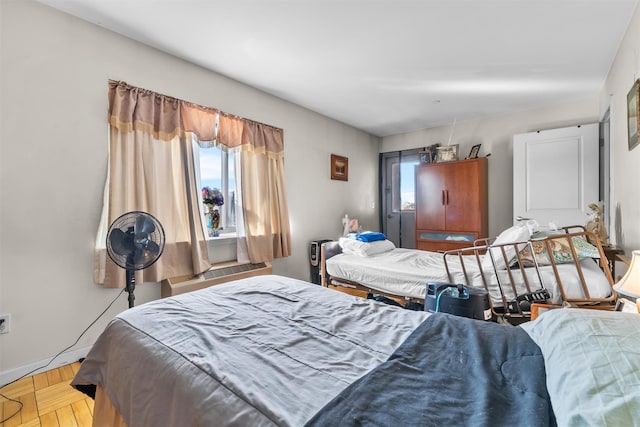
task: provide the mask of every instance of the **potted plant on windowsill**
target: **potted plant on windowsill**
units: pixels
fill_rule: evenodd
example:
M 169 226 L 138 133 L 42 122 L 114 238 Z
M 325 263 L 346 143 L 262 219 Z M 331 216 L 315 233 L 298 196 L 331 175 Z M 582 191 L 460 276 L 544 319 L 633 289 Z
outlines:
M 210 187 L 202 187 L 202 199 L 207 211 L 207 228 L 210 237 L 218 237 L 220 228 L 220 213 L 219 209 L 224 203 L 224 198 L 219 189 L 215 188 L 211 189 Z

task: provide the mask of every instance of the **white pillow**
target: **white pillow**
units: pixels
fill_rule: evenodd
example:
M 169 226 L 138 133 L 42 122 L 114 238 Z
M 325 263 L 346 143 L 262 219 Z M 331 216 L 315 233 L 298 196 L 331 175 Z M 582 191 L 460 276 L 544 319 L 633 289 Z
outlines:
M 534 321 L 522 324 L 521 328 L 525 330 L 541 349 L 545 362 L 547 387 L 558 426 L 628 426 L 637 425 L 640 412 L 640 314 L 584 309 L 557 309 L 545 312 Z
M 494 245 L 527 241 L 530 239 L 530 233 L 528 229 L 525 225 L 515 225 L 503 231 L 496 239 L 493 243 Z M 505 270 L 508 266 L 503 257 L 501 248 L 494 248 L 496 249 L 491 249 L 497 270 Z M 482 266 L 484 271 L 492 271 L 493 265 L 489 253 L 486 253 L 483 259 Z M 513 246 L 505 246 L 505 252 L 510 265 L 512 260 L 516 257 L 516 251 Z M 524 248 L 525 244 L 518 245 L 518 251 Z
M 348 238 L 339 238 L 339 243 L 344 253 L 349 253 L 364 257 L 390 251 L 396 248 L 394 243 L 388 240 L 382 240 L 370 242 L 363 242 Z

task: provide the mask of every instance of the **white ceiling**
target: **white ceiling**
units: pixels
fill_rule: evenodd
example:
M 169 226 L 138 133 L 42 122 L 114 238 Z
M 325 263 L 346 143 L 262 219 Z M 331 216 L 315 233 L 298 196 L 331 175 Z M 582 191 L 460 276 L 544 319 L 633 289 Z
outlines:
M 378 136 L 396 134 L 491 114 L 503 113 L 593 96 L 599 93 L 636 6 L 638 0 L 220 0 L 38 0 L 44 3 L 214 71 Z

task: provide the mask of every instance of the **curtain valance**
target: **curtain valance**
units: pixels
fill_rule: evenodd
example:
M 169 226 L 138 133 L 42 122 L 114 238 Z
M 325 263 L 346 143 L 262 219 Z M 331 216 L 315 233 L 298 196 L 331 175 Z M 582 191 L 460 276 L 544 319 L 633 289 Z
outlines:
M 220 143 L 231 148 L 239 147 L 243 150 L 247 150 L 273 157 L 281 157 L 284 153 L 284 143 L 283 130 L 272 126 L 220 112 L 219 126 L 219 130 L 218 134 Z
M 283 133 L 282 129 L 223 112 L 217 109 L 203 106 L 130 85 L 124 82 L 109 80 L 109 124 L 122 132 L 142 131 L 152 134 L 155 139 L 168 141 L 178 136 L 194 134 L 198 141 L 212 141 L 230 148 L 241 147 L 270 155 L 282 155 L 284 151 Z M 256 135 L 256 128 L 260 129 L 261 135 Z M 258 137 L 256 141 L 252 140 L 254 135 Z

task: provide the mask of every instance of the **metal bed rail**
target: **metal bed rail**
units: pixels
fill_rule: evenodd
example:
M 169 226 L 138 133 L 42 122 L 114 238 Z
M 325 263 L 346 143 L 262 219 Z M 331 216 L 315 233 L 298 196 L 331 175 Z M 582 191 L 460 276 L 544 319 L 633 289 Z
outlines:
M 489 293 L 492 312 L 496 317 L 507 318 L 529 318 L 531 314 L 531 304 L 535 302 L 544 303 L 549 297 L 537 258 L 534 254 L 534 242 L 542 242 L 548 255 L 549 262 L 559 289 L 563 303 L 591 308 L 613 309 L 617 298 L 613 285 L 613 279 L 606 256 L 598 239 L 593 233 L 586 232 L 582 226 L 561 227 L 562 232 L 524 241 L 493 245 L 495 238 L 478 240 L 470 247 L 443 252 L 445 268 L 450 281 L 454 281 L 454 272 L 450 266 L 453 256 L 459 261 L 466 286 L 479 286 L 473 282 L 468 270 L 479 271 L 483 287 Z M 596 298 L 591 296 L 574 243 L 574 238 L 581 238 L 598 248 L 599 258 L 595 260 L 604 273 L 611 288 L 611 294 L 605 298 Z M 554 244 L 560 240 L 565 241 L 571 253 L 571 261 L 575 267 L 584 298 L 570 298 L 567 293 L 555 259 L 552 255 Z M 526 266 L 521 251 L 528 247 L 531 255 L 533 266 Z M 492 269 L 486 269 L 483 260 L 487 255 L 491 261 Z M 490 285 L 492 277 L 496 279 L 498 295 Z M 499 269 L 497 265 L 500 259 L 507 268 Z M 519 271 L 521 280 L 516 279 L 515 271 Z M 507 296 L 507 288 L 511 291 L 511 297 Z M 502 301 L 499 305 L 494 304 L 495 300 Z M 575 229 L 581 229 L 582 231 L 570 232 Z M 471 269 L 471 263 L 476 267 Z

